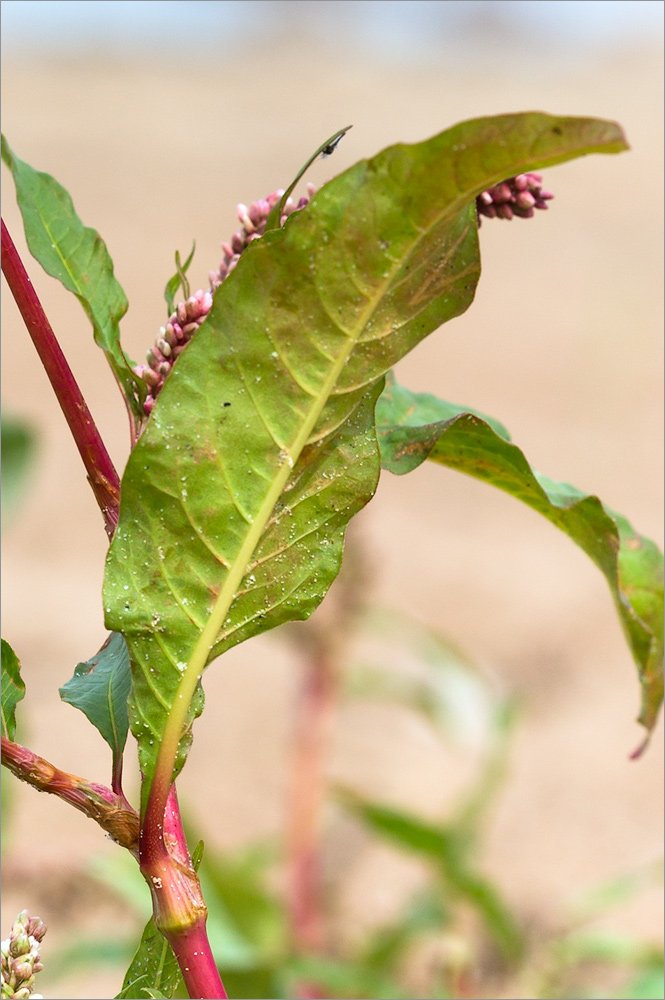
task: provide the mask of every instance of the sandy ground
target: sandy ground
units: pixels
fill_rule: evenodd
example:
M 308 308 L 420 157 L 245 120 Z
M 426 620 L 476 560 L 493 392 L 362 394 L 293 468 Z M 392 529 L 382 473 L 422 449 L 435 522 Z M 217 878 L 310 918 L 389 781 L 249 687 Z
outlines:
M 176 248 L 186 252 L 195 236 L 194 288 L 204 284 L 235 224 L 234 204 L 263 196 L 289 179 L 311 149 L 341 125 L 356 125 L 332 160 L 314 166 L 315 183 L 395 141 L 416 141 L 475 115 L 530 109 L 613 118 L 624 125 L 633 151 L 619 157 L 592 157 L 548 171 L 545 181 L 557 193 L 554 208 L 527 224 L 486 224 L 482 230 L 484 270 L 474 307 L 399 364 L 402 383 L 481 408 L 502 420 L 539 470 L 594 492 L 662 545 L 661 172 L 660 56 L 657 49 L 616 53 L 588 64 L 494 64 L 486 71 L 387 65 L 299 48 L 294 40 L 285 57 L 253 52 L 252 58 L 199 67 L 90 61 L 21 64 L 6 58 L 3 70 L 3 129 L 17 154 L 60 180 L 72 194 L 80 217 L 103 233 L 132 306 L 123 326 L 126 350 L 139 359 L 165 316 L 162 291 Z M 507 784 L 494 814 L 485 860 L 487 870 L 524 917 L 551 926 L 574 893 L 653 861 L 662 855 L 662 758 L 660 734 L 639 764 L 626 759 L 639 740 L 637 680 L 603 578 L 581 552 L 537 515 L 496 491 L 438 467 L 424 467 L 407 478 L 383 477 L 378 495 L 359 519 L 373 573 L 372 600 L 404 609 L 456 642 L 524 706 Z M 73 446 L 9 294 L 3 293 L 3 407 L 32 421 L 41 436 L 38 467 L 22 511 L 4 540 L 3 633 L 21 657 L 29 693 L 22 708 L 24 741 L 63 769 L 108 781 L 109 752 L 82 716 L 58 700 L 57 689 L 104 636 L 100 595 L 106 539 Z M 213 842 L 228 849 L 284 830 L 294 700 L 299 675 L 287 646 L 268 635 L 232 652 L 206 675 L 208 709 L 199 723 L 182 793 L 199 826 Z M 114 910 L 93 911 L 77 880 L 92 855 L 113 853 L 94 826 L 52 799 L 22 788 L 13 790 L 2 929 L 23 905 L 52 923 L 54 947 L 65 929 L 80 933 L 75 907 L 85 913 L 85 930 L 108 933 Z M 332 776 L 386 800 L 434 815 L 444 812 L 469 765 L 459 747 L 442 753 L 409 716 L 354 706 L 341 713 Z M 127 437 L 122 404 L 78 304 L 29 262 L 27 266 L 119 469 L 127 457 Z M 339 910 L 353 928 L 393 914 L 411 877 L 404 864 L 363 844 L 345 863 Z M 659 941 L 663 927 L 658 886 L 612 911 L 604 925 Z M 77 977 L 65 995 L 104 998 L 119 986 L 115 976 Z M 3 215 L 21 250 L 25 246 L 9 180 L 3 186 Z M 64 885 L 74 893 L 67 906 L 57 895 Z

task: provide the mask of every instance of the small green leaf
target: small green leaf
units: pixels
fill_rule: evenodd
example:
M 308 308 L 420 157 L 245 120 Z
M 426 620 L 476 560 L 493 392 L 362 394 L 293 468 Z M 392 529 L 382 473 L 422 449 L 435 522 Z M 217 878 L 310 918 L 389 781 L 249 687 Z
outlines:
M 391 383 L 377 403 L 377 428 L 383 467 L 397 474 L 407 473 L 428 459 L 472 476 L 499 488 L 530 506 L 567 534 L 591 558 L 607 579 L 623 629 L 637 665 L 642 692 L 642 702 L 639 720 L 649 733 L 655 724 L 663 696 L 663 557 L 653 542 L 637 534 L 626 519 L 606 509 L 597 497 L 585 494 L 569 484 L 555 482 L 535 472 L 519 448 L 510 443 L 506 435 L 472 412 L 458 413 L 432 422 L 434 408 L 431 396 L 422 397 Z
M 14 740 L 16 726 L 15 713 L 15 707 L 25 696 L 25 685 L 20 675 L 20 662 L 8 643 L 2 638 L 1 643 L 1 667 L 2 671 L 1 684 L 2 730 L 2 735 L 9 739 Z
M 36 436 L 29 424 L 22 420 L 3 414 L 1 425 L 1 474 L 0 479 L 2 490 L 2 523 L 4 528 L 14 513 L 23 496 L 27 477 L 34 459 Z
M 125 746 L 129 726 L 128 719 L 127 701 L 131 688 L 131 675 L 128 652 L 124 638 L 119 633 L 112 633 L 97 654 L 87 661 L 77 664 L 73 677 L 59 689 L 61 699 L 82 711 L 110 746 L 113 754 L 113 768 L 115 772 Z
M 332 154 L 343 137 L 353 127 L 350 125 L 338 131 L 323 143 L 319 147 L 308 159 L 283 194 L 281 198 L 271 211 L 266 221 L 265 231 L 277 228 L 287 201 L 297 184 L 315 160 L 320 156 L 328 156 Z
M 182 975 L 176 958 L 170 946 L 157 929 L 151 917 L 144 930 L 139 946 L 124 978 L 122 991 L 117 995 L 116 1000 L 145 1000 L 145 998 L 164 997 L 170 1000 L 183 982 Z
M 102 348 L 123 392 L 129 409 L 139 421 L 143 420 L 142 402 L 146 393 L 145 386 L 132 370 L 135 365 L 123 351 L 120 342 L 119 323 L 129 307 L 126 296 L 114 275 L 113 264 L 106 245 L 96 230 L 84 226 L 76 213 L 71 196 L 50 174 L 37 171 L 16 156 L 2 135 L 2 160 L 12 173 L 16 187 L 17 199 L 22 216 L 29 250 L 47 273 L 56 278 L 77 297 L 93 326 L 95 342 Z
M 167 305 L 168 317 L 174 312 L 175 306 L 175 296 L 180 286 L 183 290 L 183 294 L 186 300 L 190 295 L 190 288 L 186 273 L 192 261 L 196 246 L 195 240 L 192 249 L 185 263 L 181 265 L 181 260 L 179 251 L 175 250 L 176 273 L 170 278 L 165 287 L 164 295 Z

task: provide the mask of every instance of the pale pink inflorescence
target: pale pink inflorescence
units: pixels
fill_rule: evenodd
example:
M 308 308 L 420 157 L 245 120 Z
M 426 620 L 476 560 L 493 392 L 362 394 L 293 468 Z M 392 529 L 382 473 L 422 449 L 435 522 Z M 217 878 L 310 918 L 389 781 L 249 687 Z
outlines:
M 535 209 L 543 210 L 548 208 L 547 201 L 552 199 L 554 195 L 542 189 L 542 176 L 535 173 L 524 173 L 508 179 L 481 193 L 475 201 L 479 218 L 479 225 L 483 215 L 489 218 L 511 219 L 515 216 L 523 218 L 532 218 Z
M 224 256 L 217 270 L 209 272 L 210 288 L 206 291 L 200 290 L 178 305 L 165 326 L 160 329 L 160 334 L 152 348 L 147 353 L 147 365 L 138 366 L 133 370 L 148 386 L 148 395 L 144 404 L 144 412 L 149 415 L 157 397 L 177 358 L 203 322 L 211 308 L 213 293 L 235 267 L 242 253 L 250 243 L 264 234 L 269 213 L 285 194 L 281 189 L 247 207 L 242 203 L 237 206 L 237 212 L 242 228 L 233 235 L 229 243 L 221 243 Z M 304 208 L 317 190 L 312 184 L 307 185 L 309 197 L 302 197 L 296 204 L 290 197 L 286 202 L 280 218 L 280 226 L 294 212 Z
M 40 958 L 40 944 L 46 932 L 46 925 L 38 917 L 30 918 L 28 912 L 24 910 L 18 916 L 12 927 L 9 938 L 1 942 L 1 997 L 5 1000 L 12 998 L 16 1000 L 41 1000 L 41 995 L 33 992 L 35 975 L 43 968 Z
M 266 223 L 271 211 L 283 196 L 284 191 L 279 190 L 248 206 L 238 203 L 237 214 L 242 226 L 231 238 L 230 242 L 221 244 L 224 255 L 217 270 L 209 273 L 210 290 L 200 290 L 178 305 L 165 326 L 160 328 L 159 338 L 147 353 L 147 364 L 135 367 L 134 372 L 148 385 L 148 395 L 144 404 L 145 413 L 150 414 L 157 397 L 177 358 L 203 322 L 211 308 L 213 293 L 234 268 L 246 247 L 265 233 Z M 542 176 L 534 173 L 525 173 L 510 178 L 481 193 L 476 200 L 479 224 L 482 216 L 505 219 L 533 217 L 535 209 L 545 209 L 554 195 L 542 189 Z M 307 184 L 309 197 L 302 197 L 296 204 L 290 197 L 286 202 L 280 218 L 280 226 L 294 212 L 304 208 L 316 192 L 314 185 Z

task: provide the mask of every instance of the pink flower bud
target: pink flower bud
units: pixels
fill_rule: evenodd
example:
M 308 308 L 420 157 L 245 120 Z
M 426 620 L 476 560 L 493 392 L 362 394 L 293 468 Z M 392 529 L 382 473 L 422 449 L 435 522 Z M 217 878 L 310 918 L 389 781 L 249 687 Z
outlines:
M 161 384 L 161 378 L 156 371 L 147 366 L 143 368 L 141 377 L 147 385 L 153 388 Z
M 528 191 L 525 190 L 518 193 L 515 200 L 515 204 L 521 209 L 531 209 L 536 203 L 536 198 Z
M 231 239 L 232 256 L 242 253 L 245 247 L 245 240 L 240 233 L 234 233 Z

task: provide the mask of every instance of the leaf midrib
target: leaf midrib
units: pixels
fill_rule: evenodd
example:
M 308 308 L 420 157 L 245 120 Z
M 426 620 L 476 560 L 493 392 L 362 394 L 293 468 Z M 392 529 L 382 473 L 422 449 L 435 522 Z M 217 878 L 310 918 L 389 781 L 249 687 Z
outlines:
M 345 349 L 341 351 L 321 387 L 289 450 L 285 451 L 284 460 L 268 491 L 237 555 L 232 564 L 207 622 L 198 639 L 176 692 L 163 732 L 154 772 L 161 772 L 164 758 L 168 755 L 174 760 L 178 744 L 196 686 L 205 668 L 208 656 L 218 636 L 252 556 L 263 535 L 268 522 L 305 445 L 314 429 L 348 359 L 360 340 L 361 335 L 392 281 L 394 274 L 403 264 L 403 258 L 393 265 L 358 318 L 353 335 L 347 334 Z M 408 252 L 413 253 L 413 245 Z

